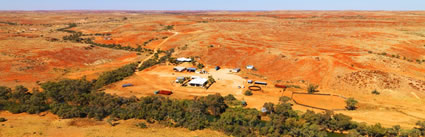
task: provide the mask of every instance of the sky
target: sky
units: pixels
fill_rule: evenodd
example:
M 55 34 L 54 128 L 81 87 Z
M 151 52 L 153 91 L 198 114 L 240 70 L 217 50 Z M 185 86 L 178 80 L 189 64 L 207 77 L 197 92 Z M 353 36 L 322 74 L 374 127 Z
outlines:
M 0 10 L 425 10 L 425 0 L 0 0 Z

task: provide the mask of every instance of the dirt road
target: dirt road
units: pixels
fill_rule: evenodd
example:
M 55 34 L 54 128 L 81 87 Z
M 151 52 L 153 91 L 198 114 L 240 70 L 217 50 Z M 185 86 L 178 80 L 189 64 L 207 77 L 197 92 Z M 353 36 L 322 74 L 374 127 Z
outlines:
M 174 37 L 180 33 L 178 32 L 172 32 L 175 33 L 171 36 L 167 38 L 160 43 L 155 47 L 154 52 L 155 54 L 158 50 L 159 48 L 160 50 L 161 45 L 162 45 L 168 41 L 169 39 Z M 151 55 L 144 59 L 140 62 L 137 68 L 142 67 L 141 66 L 144 62 L 148 60 L 154 56 L 154 54 Z M 137 71 L 139 69 L 135 70 Z

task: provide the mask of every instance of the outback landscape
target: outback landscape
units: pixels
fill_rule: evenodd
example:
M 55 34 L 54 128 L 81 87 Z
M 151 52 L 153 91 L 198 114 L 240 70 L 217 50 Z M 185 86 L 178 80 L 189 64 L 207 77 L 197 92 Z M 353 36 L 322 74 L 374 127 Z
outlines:
M 7 100 L 13 100 L 13 93 L 10 98 L 6 97 L 7 86 L 17 92 L 21 85 L 34 95 L 39 92 L 48 94 L 45 104 L 60 101 L 73 105 L 78 103 L 52 95 L 58 88 L 48 85 L 59 81 L 67 83 L 69 79 L 86 81 L 94 86 L 93 90 L 100 91 L 105 98 L 112 96 L 130 102 L 139 99 L 146 102 L 152 97 L 172 102 L 180 100 L 208 100 L 219 94 L 224 97 L 227 106 L 236 106 L 232 112 L 240 112 L 251 116 L 254 112 L 267 108 L 257 121 L 274 121 L 274 115 L 279 114 L 277 105 L 273 112 L 266 104 L 290 104 L 291 110 L 304 118 L 310 113 L 323 114 L 332 113 L 333 117 L 343 115 L 355 122 L 387 128 L 386 137 L 396 124 L 412 137 L 416 131 L 425 133 L 424 127 L 425 114 L 425 12 L 421 11 L 262 11 L 251 12 L 233 11 L 32 11 L 2 11 L 0 15 L 0 85 L 5 92 L 0 92 L 0 118 L 6 118 L 6 122 L 0 122 L 0 136 L 139 136 L 143 134 L 147 136 L 240 136 L 254 135 L 269 136 L 287 133 L 273 128 L 262 130 L 269 125 L 258 122 L 259 132 L 250 127 L 245 130 L 250 134 L 234 132 L 239 129 L 244 132 L 242 126 L 231 130 L 217 128 L 205 129 L 189 125 L 177 126 L 178 120 L 174 119 L 173 123 L 175 127 L 168 126 L 153 116 L 158 122 L 150 122 L 149 115 L 142 118 L 134 116 L 123 118 L 124 112 L 111 112 L 111 116 L 95 116 L 77 115 L 60 115 L 64 108 L 55 110 L 50 104 L 50 109 L 34 113 L 23 111 L 14 112 L 7 108 Z M 207 80 L 208 86 L 194 87 L 185 85 L 186 78 L 181 82 L 176 80 L 177 77 L 201 77 Z M 343 128 L 320 127 L 321 131 L 331 132 L 338 131 L 346 134 L 354 127 L 347 126 Z M 221 110 L 218 115 L 215 109 L 204 112 L 216 117 L 230 112 Z M 176 71 L 174 67 L 197 68 L 196 72 Z M 76 93 L 60 93 L 74 96 L 80 89 L 63 89 Z M 129 104 L 123 103 L 119 108 L 130 112 Z M 157 95 L 160 91 L 172 91 L 172 95 Z M 240 103 L 229 103 L 230 94 Z M 351 108 L 346 100 L 353 100 L 357 103 Z M 135 125 L 141 123 L 149 123 L 146 129 Z M 192 61 L 179 61 L 178 58 L 190 58 Z M 292 111 L 281 115 L 292 117 Z M 291 136 L 307 136 L 301 132 Z M 119 119 L 111 123 L 112 115 Z M 312 125 L 310 131 L 317 131 Z M 106 79 L 114 75 L 114 80 Z M 283 96 L 290 100 L 282 101 Z M 248 111 L 239 110 L 240 106 Z M 220 124 L 227 123 L 219 119 Z M 90 106 L 96 103 L 86 103 Z M 257 87 L 261 90 L 252 90 Z M 246 127 L 252 126 L 250 122 Z M 99 103 L 107 107 L 111 106 Z M 273 130 L 273 134 L 267 134 Z

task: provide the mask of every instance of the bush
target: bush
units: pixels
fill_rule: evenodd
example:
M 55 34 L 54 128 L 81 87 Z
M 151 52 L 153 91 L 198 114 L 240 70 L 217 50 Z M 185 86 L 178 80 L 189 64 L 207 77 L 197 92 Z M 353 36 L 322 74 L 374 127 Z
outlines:
M 4 122 L 8 120 L 7 119 L 2 117 L 0 117 L 0 122 Z
M 377 95 L 378 95 L 380 94 L 381 93 L 376 90 L 374 90 L 370 93 Z
M 146 128 L 148 128 L 145 122 L 140 122 L 136 124 L 137 127 L 145 129 Z
M 197 66 L 198 69 L 203 69 L 205 66 L 203 64 L 199 63 Z
M 315 85 L 309 84 L 307 89 L 308 93 L 312 94 L 316 92 L 320 92 L 317 90 L 318 86 L 319 85 Z
M 357 106 L 358 101 L 353 98 L 349 98 L 345 101 L 346 103 L 346 108 L 349 110 L 354 110 L 358 107 Z
M 244 93 L 244 95 L 249 96 L 253 95 L 252 91 L 250 90 L 246 90 Z

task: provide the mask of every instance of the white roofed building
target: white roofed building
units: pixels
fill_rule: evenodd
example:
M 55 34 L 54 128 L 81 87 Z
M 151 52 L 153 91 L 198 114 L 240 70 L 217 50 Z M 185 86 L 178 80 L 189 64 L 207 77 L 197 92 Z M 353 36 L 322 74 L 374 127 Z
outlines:
M 175 59 L 179 62 L 190 62 L 193 60 L 190 58 L 186 58 L 183 57 Z
M 194 78 L 196 79 L 192 79 L 189 83 L 190 86 L 194 86 L 198 87 L 201 86 L 205 86 L 206 82 L 207 84 L 208 79 L 204 78 Z
M 178 72 L 181 72 L 187 69 L 184 67 L 175 67 L 172 69 Z

